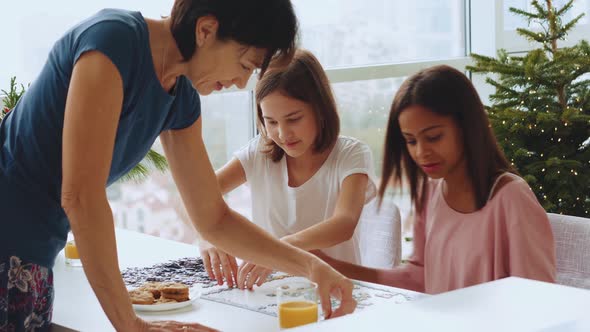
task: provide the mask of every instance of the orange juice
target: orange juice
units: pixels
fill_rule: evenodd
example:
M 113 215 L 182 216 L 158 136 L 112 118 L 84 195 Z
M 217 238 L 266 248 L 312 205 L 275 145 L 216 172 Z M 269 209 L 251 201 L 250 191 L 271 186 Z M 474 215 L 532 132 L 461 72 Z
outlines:
M 279 320 L 280 328 L 290 328 L 316 322 L 318 321 L 318 307 L 317 303 L 306 301 L 293 301 L 291 302 L 286 302 L 279 304 Z
M 72 240 L 67 242 L 64 250 L 65 260 L 65 261 L 68 266 L 77 267 L 81 267 L 82 265 L 77 248 L 75 242 Z
M 65 257 L 69 259 L 80 259 L 77 248 L 74 241 L 68 241 L 66 244 L 64 252 L 65 253 Z

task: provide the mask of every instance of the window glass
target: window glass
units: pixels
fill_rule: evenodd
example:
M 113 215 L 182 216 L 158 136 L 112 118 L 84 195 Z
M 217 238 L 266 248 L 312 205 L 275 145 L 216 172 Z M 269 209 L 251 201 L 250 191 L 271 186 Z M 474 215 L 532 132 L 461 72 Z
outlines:
M 293 3 L 300 21 L 301 37 L 302 46 L 313 52 L 326 67 L 355 66 L 440 58 L 465 56 L 465 13 L 463 0 L 449 0 L 445 1 L 433 0 L 410 1 L 404 0 L 367 0 L 363 1 L 351 0 L 294 0 Z

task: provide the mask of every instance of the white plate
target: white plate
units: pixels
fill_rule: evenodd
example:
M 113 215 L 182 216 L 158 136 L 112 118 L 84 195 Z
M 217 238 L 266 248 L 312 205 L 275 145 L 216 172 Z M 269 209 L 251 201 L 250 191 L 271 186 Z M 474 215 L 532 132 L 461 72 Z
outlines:
M 139 311 L 165 311 L 172 310 L 189 306 L 196 300 L 201 296 L 201 292 L 195 288 L 191 288 L 189 291 L 189 300 L 181 302 L 174 302 L 157 304 L 147 305 L 133 304 L 134 310 Z

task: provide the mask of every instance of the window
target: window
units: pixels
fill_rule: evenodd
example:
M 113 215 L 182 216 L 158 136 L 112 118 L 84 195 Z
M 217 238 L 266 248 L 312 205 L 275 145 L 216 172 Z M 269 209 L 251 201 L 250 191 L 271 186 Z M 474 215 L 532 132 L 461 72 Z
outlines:
M 231 159 L 233 153 L 247 142 L 253 134 L 252 118 L 250 112 L 252 101 L 251 92 L 233 92 L 231 93 L 215 94 L 205 97 L 201 97 L 202 105 L 203 135 L 210 159 L 215 169 L 218 169 Z
M 139 11 L 146 17 L 156 18 L 169 14 L 174 0 L 145 1 L 139 0 L 115 0 L 81 1 L 57 0 L 48 1 L 38 0 L 29 0 L 25 1 L 0 1 L 0 13 L 2 13 L 2 25 L 4 32 L 1 38 L 3 47 L 0 56 L 0 89 L 7 89 L 10 77 L 16 76 L 18 81 L 26 85 L 36 78 L 45 62 L 48 54 L 55 41 L 61 37 L 69 28 L 104 8 L 122 8 Z
M 391 101 L 403 78 L 423 68 L 439 64 L 448 64 L 463 70 L 470 60 L 466 58 L 473 35 L 467 17 L 477 9 L 489 16 L 489 10 L 478 1 L 476 6 L 465 0 L 438 1 L 368 0 L 363 1 L 343 0 L 292 0 L 300 22 L 301 45 L 314 53 L 325 67 L 332 82 L 342 121 L 342 134 L 356 137 L 368 143 L 372 150 L 378 175 L 380 171 L 384 136 Z M 5 89 L 11 76 L 16 75 L 19 82 L 26 84 L 33 81 L 44 63 L 51 46 L 68 28 L 102 8 L 113 7 L 141 11 L 145 17 L 157 18 L 168 14 L 174 0 L 149 1 L 135 0 L 102 0 L 89 3 L 64 0 L 45 1 L 32 0 L 25 2 L 0 2 L 0 13 L 16 13 L 3 17 L 3 26 L 10 27 L 12 32 L 2 35 L 3 45 L 10 45 L 0 55 L 0 88 Z M 155 172 L 143 183 L 119 182 L 107 189 L 117 226 L 190 243 L 195 242 L 196 234 L 187 216 L 169 172 L 163 174 Z M 213 167 L 219 168 L 232 158 L 232 154 L 255 135 L 255 115 L 252 91 L 257 79 L 253 78 L 245 91 L 229 90 L 202 98 L 203 135 Z M 250 217 L 250 203 L 249 190 L 244 185 L 226 197 L 229 205 L 246 216 Z M 161 151 L 161 145 L 157 141 L 154 148 Z
M 464 1 L 460 0 L 439 1 L 435 0 L 416 1 L 394 0 L 367 0 L 363 1 L 349 0 L 295 0 L 293 2 L 300 22 L 302 46 L 315 53 L 325 67 L 336 67 L 391 63 L 429 59 L 465 56 L 464 9 Z
M 144 232 L 153 235 L 190 243 L 195 242 L 196 234 L 185 210 L 180 197 L 170 173 L 161 173 L 155 172 L 143 182 L 119 182 L 112 185 L 109 189 L 109 198 L 117 226 L 137 230 L 125 217 L 137 209 L 146 209 L 144 221 L 140 221 L 144 228 Z M 252 101 L 251 92 L 229 92 L 221 94 L 215 94 L 201 98 L 202 105 L 203 136 L 210 159 L 215 169 L 219 168 L 232 158 L 232 154 L 253 136 L 252 130 L 250 109 Z M 233 192 L 226 198 L 229 204 L 239 212 L 249 217 L 250 211 L 249 191 L 243 186 Z M 160 142 L 156 141 L 154 148 L 158 152 L 163 153 Z
M 391 103 L 393 96 L 403 81 L 403 78 L 395 78 L 338 83 L 333 85 L 333 89 L 335 94 L 341 119 L 341 125 L 342 129 L 341 134 L 354 137 L 368 144 L 372 150 L 376 175 L 380 176 L 383 150 L 383 145 Z M 372 93 L 365 93 L 370 90 Z

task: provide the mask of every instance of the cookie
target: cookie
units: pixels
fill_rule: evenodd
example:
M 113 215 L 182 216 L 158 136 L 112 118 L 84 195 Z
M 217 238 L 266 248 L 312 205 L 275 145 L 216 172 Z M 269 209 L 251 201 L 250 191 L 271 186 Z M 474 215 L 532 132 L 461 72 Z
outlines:
M 189 299 L 189 295 L 187 294 L 174 294 L 162 293 L 161 298 L 162 299 L 170 299 L 174 300 L 178 302 L 182 302 L 190 300 Z
M 159 288 L 159 289 L 161 293 L 172 294 L 188 294 L 189 292 L 188 286 L 184 284 L 180 283 L 174 283 L 170 282 L 172 283 L 162 283 Z
M 161 297 L 157 301 L 156 299 L 156 304 L 173 303 L 179 302 L 173 299 L 169 299 Z
M 136 289 L 137 290 L 133 290 L 129 291 L 129 295 L 132 302 L 134 304 L 149 305 L 154 303 L 155 299 L 152 293 L 148 291 Z
M 137 289 L 144 290 L 146 290 L 152 293 L 155 299 L 159 299 L 161 295 L 160 290 L 159 290 L 162 284 L 161 282 L 147 282 Z
M 179 302 L 185 301 L 189 301 L 189 287 L 181 283 L 165 283 L 160 286 L 161 297 L 168 299 L 173 299 Z

